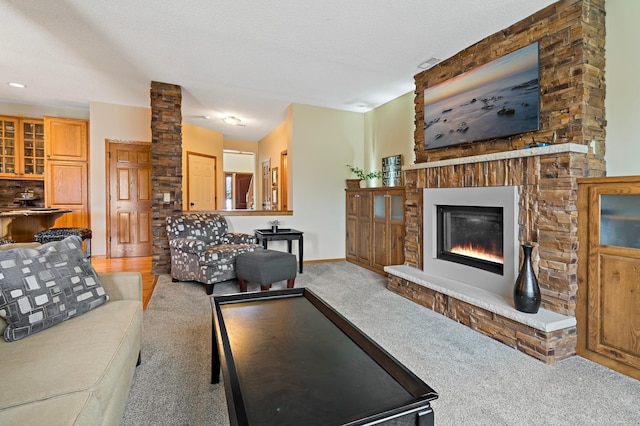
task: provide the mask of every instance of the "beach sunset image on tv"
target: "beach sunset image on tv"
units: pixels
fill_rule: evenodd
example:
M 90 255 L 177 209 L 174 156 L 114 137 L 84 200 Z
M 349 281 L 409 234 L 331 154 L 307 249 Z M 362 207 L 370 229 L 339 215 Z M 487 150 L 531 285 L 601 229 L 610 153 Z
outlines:
M 539 129 L 539 51 L 538 43 L 534 43 L 498 59 L 424 90 L 424 149 L 431 149 L 469 142 L 509 136 Z

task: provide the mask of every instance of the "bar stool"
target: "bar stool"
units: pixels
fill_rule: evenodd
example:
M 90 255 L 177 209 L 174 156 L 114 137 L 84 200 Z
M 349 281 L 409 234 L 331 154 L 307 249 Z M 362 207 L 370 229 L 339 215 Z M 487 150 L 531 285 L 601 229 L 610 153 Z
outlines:
M 42 244 L 55 241 L 60 241 L 70 236 L 79 236 L 83 241 L 86 240 L 86 256 L 87 258 L 91 257 L 90 244 L 92 235 L 92 231 L 87 228 L 51 228 L 39 232 L 34 235 L 35 241 Z

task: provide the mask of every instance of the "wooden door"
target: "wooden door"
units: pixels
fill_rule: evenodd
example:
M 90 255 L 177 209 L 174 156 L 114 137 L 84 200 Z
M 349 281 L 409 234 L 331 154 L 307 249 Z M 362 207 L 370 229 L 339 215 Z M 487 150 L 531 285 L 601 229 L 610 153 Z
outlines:
M 109 184 L 108 206 L 108 257 L 117 258 L 127 257 L 150 256 L 152 252 L 152 221 L 151 166 L 151 147 L 149 143 L 130 143 L 108 142 L 108 155 L 109 165 L 108 180 Z
M 216 157 L 197 153 L 187 152 L 187 210 L 217 210 L 216 203 L 217 199 L 216 188 Z
M 253 174 L 247 173 L 235 173 L 235 185 L 233 193 L 234 201 L 234 209 L 247 209 L 248 205 L 248 195 L 251 183 L 252 183 Z

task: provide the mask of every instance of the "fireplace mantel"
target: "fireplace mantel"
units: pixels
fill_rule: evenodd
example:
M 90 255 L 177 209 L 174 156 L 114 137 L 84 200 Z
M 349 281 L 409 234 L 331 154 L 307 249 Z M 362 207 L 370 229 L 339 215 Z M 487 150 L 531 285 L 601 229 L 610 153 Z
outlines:
M 566 143 L 541 147 L 508 151 L 472 156 L 455 158 L 444 160 L 420 163 L 403 166 L 402 170 L 416 170 L 441 167 L 446 166 L 467 164 L 510 159 L 565 153 L 588 153 L 589 146 L 571 143 Z

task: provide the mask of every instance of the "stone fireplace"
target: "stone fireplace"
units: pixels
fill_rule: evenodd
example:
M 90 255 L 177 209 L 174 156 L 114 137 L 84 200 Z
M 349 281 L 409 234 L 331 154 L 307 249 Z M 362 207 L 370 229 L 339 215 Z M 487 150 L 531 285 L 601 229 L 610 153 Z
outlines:
M 387 288 L 411 300 L 549 364 L 575 354 L 576 336 L 575 307 L 578 287 L 577 178 L 605 175 L 604 51 L 605 31 L 604 0 L 561 0 L 458 53 L 454 56 L 415 76 L 415 164 L 405 166 L 405 264 L 385 267 L 389 275 Z M 536 41 L 539 43 L 540 97 L 540 130 L 505 138 L 427 150 L 424 145 L 424 90 Z M 484 286 L 478 286 L 458 276 L 442 278 L 433 274 L 440 267 L 430 263 L 439 249 L 432 233 L 425 228 L 425 221 L 438 220 L 424 209 L 434 210 L 428 204 L 424 189 L 497 188 L 509 187 L 518 194 L 514 214 L 515 237 L 503 237 L 503 252 L 517 252 L 512 261 L 505 258 L 503 268 L 504 283 L 500 290 Z M 534 245 L 533 265 L 541 287 L 542 305 L 538 314 L 526 314 L 515 310 L 508 289 L 513 286 L 521 258 L 519 247 L 523 242 Z M 453 219 L 466 221 L 463 212 Z M 493 278 L 499 275 L 494 272 L 484 271 Z M 540 148 L 537 142 L 546 142 Z

